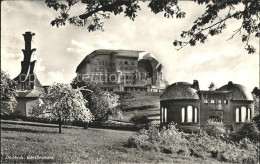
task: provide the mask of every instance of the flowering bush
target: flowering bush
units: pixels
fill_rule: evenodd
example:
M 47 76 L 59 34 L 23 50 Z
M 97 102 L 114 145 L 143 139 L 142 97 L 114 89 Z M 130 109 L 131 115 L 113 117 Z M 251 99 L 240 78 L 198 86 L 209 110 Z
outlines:
M 158 151 L 169 154 L 176 153 L 180 155 L 189 156 L 193 156 L 199 158 L 214 158 L 220 161 L 227 162 L 251 163 L 255 163 L 257 158 L 257 147 L 250 140 L 245 138 L 239 142 L 233 142 L 230 140 L 223 140 L 222 136 L 214 135 L 210 135 L 203 131 L 197 134 L 188 134 L 181 132 L 176 128 L 176 124 L 170 124 L 166 130 L 165 126 L 160 132 L 154 125 L 150 126 L 148 130 L 142 130 L 135 135 L 129 139 L 127 143 L 128 147 L 132 147 L 145 150 L 149 150 Z M 218 134 L 217 132 L 212 134 Z

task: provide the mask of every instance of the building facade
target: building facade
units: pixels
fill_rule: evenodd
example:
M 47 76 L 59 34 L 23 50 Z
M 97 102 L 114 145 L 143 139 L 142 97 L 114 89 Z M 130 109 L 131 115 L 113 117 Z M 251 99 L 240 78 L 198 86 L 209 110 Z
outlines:
M 194 80 L 193 84 L 182 82 L 175 83 L 167 87 L 163 94 L 161 95 L 160 108 L 160 120 L 161 124 L 166 124 L 172 122 L 179 124 L 182 128 L 193 129 L 199 129 L 205 125 L 210 118 L 216 121 L 223 122 L 224 125 L 231 127 L 235 127 L 247 121 L 251 121 L 254 116 L 253 98 L 251 93 L 247 91 L 247 90 L 244 86 L 230 82 L 216 90 L 211 91 L 209 90 L 200 90 L 198 81 Z
M 95 81 L 93 82 L 102 83 L 105 90 L 114 91 L 154 91 L 158 92 L 163 91 L 167 83 L 163 78 L 162 72 L 164 67 L 154 58 L 152 54 L 145 52 L 141 51 L 125 50 L 105 50 L 101 49 L 93 52 L 86 56 L 83 60 L 78 66 L 76 70 L 78 80 Z

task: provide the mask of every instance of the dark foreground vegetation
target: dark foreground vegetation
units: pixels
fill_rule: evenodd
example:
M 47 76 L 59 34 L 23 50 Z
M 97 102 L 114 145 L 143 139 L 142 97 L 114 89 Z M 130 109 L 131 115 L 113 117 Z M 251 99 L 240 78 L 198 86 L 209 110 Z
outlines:
M 135 135 L 129 138 L 127 145 L 129 147 L 135 148 L 151 152 L 154 151 L 163 154 L 178 154 L 181 158 L 194 157 L 199 159 L 210 160 L 216 160 L 220 162 L 253 164 L 258 163 L 259 159 L 258 153 L 258 149 L 257 145 L 259 141 L 260 134 L 258 130 L 256 125 L 252 123 L 246 123 L 236 130 L 232 132 L 226 129 L 222 123 L 211 121 L 209 121 L 205 128 L 199 132 L 195 134 L 190 134 L 182 132 L 177 129 L 175 124 L 170 124 L 167 129 L 165 128 L 159 131 L 155 126 L 150 126 L 148 130 L 142 130 Z

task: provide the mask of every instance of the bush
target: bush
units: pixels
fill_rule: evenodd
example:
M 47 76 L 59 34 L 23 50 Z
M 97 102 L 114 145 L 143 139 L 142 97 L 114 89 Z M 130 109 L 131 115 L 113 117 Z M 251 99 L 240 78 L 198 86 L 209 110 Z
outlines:
M 217 135 L 208 135 L 205 131 L 201 131 L 201 133 L 195 134 L 188 134 L 181 132 L 176 128 L 176 124 L 170 124 L 167 129 L 164 127 L 160 132 L 154 125 L 150 126 L 148 130 L 142 130 L 128 140 L 127 144 L 129 148 L 130 147 L 146 150 L 160 151 L 160 152 L 168 154 L 177 153 L 178 155 L 191 156 L 198 158 L 213 158 L 219 161 L 224 162 L 246 163 L 244 162 L 254 163 L 257 158 L 257 147 L 248 139 L 242 139 L 240 142 L 236 143 L 229 140 L 223 140 L 221 136 Z M 220 132 L 224 132 L 221 129 Z M 218 133 L 212 133 L 215 134 L 220 134 Z M 219 126 L 222 127 L 222 125 Z
M 207 122 L 207 123 L 204 128 L 205 132 L 210 136 L 214 136 L 215 137 L 219 136 L 223 136 L 227 134 L 227 131 L 225 127 L 224 126 L 223 122 L 219 122 L 212 120 L 214 119 L 209 119 Z
M 238 142 L 240 141 L 245 138 L 246 138 L 255 143 L 259 142 L 260 140 L 260 132 L 257 127 L 257 125 L 253 122 L 245 122 L 247 123 L 243 123 L 240 128 L 237 129 L 232 135 L 233 142 L 234 141 Z
M 185 145 L 188 144 L 186 140 L 183 136 L 182 137 L 183 133 L 178 131 L 175 124 L 170 124 L 168 130 L 164 127 L 160 132 L 159 130 L 155 125 L 151 125 L 148 130 L 143 129 L 137 133 L 137 135 L 132 137 L 128 139 L 127 145 L 128 147 L 141 148 L 145 150 L 153 150 L 160 151 L 164 153 L 174 153 L 185 154 L 189 153 Z
M 134 123 L 135 125 L 144 124 L 146 125 L 150 123 L 150 121 L 147 116 L 143 115 L 135 115 L 137 116 L 133 116 L 130 120 L 130 122 Z

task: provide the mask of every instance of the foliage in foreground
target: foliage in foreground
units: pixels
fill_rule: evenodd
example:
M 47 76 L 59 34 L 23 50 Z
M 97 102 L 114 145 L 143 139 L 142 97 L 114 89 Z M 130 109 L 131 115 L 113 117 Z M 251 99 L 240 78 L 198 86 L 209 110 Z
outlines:
M 118 107 L 119 103 L 118 102 L 119 96 L 113 93 L 105 91 L 101 88 L 101 85 L 93 82 L 83 81 L 81 81 L 76 78 L 72 80 L 71 86 L 74 88 L 85 88 L 81 90 L 81 92 L 85 100 L 88 101 L 87 106 L 90 110 L 92 114 L 94 117 L 95 121 L 100 121 L 98 122 L 106 121 L 108 120 L 110 116 L 116 116 L 120 118 L 122 117 L 122 113 L 120 109 Z
M 15 87 L 16 84 L 15 81 L 13 81 L 7 73 L 1 70 L 1 100 L 0 98 L 1 104 L 1 114 L 5 113 L 6 112 L 3 107 L 6 107 L 12 111 L 14 111 L 13 110 L 17 104 L 16 98 L 17 94 Z
M 88 122 L 92 121 L 92 115 L 90 111 L 86 106 L 87 101 L 84 99 L 82 93 L 80 92 L 80 88 L 76 89 L 72 89 L 71 85 L 67 84 L 56 83 L 58 84 L 53 84 L 48 90 L 47 94 L 43 95 L 44 96 L 40 98 L 40 103 L 33 109 L 32 114 L 32 115 L 37 116 L 48 118 L 52 120 L 57 120 L 59 123 L 59 131 L 61 134 L 61 128 L 63 123 L 68 120 L 71 121 L 80 121 L 88 123 Z
M 168 129 L 164 128 L 160 131 L 154 126 L 150 126 L 148 130 L 142 130 L 136 135 L 128 139 L 127 146 L 132 147 L 139 149 L 157 151 L 164 153 L 171 154 L 176 153 L 185 156 L 191 156 L 204 159 L 213 158 L 225 162 L 253 163 L 257 163 L 257 146 L 253 142 L 246 138 L 244 138 L 238 142 L 233 142 L 229 140 L 225 140 L 220 137 L 209 136 L 205 131 L 201 131 L 200 133 L 196 134 L 186 134 L 179 131 L 174 124 L 170 124 Z

